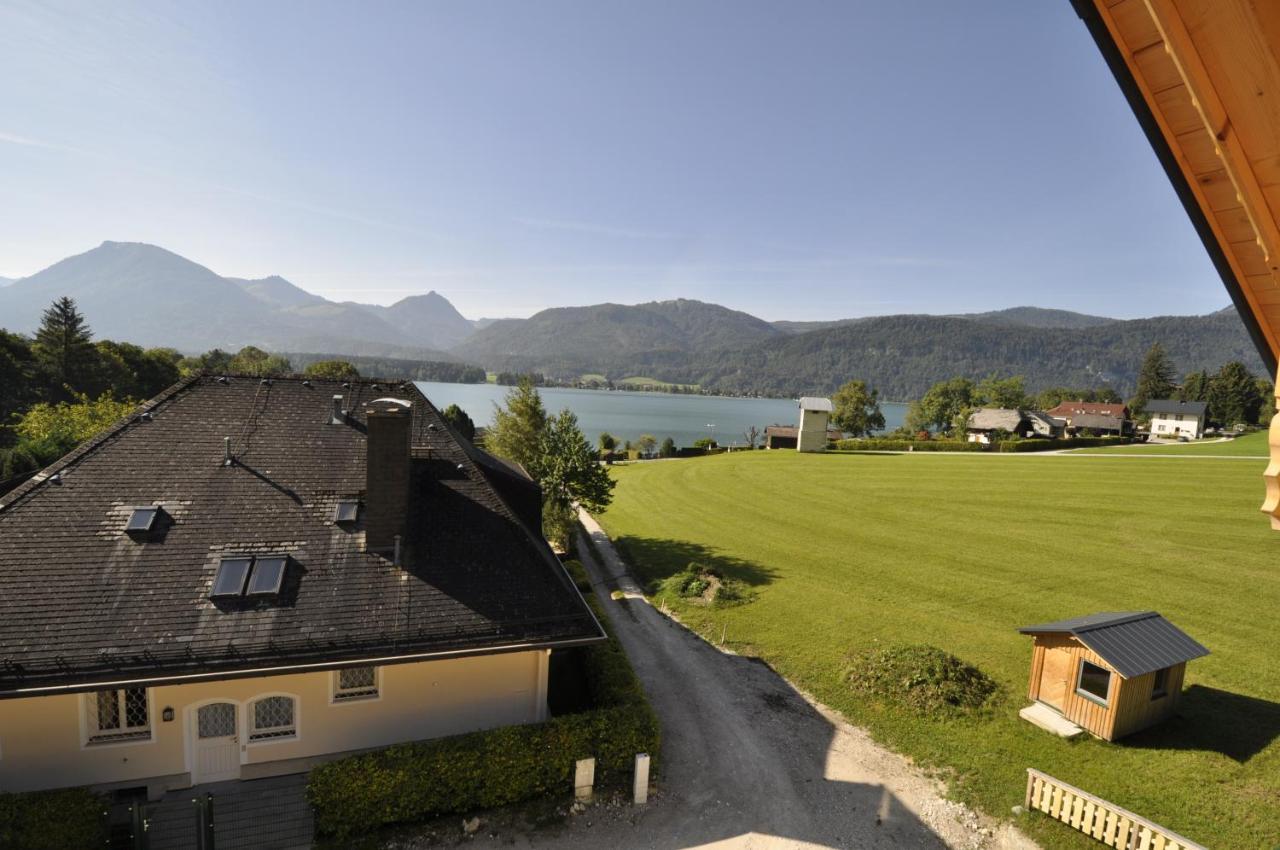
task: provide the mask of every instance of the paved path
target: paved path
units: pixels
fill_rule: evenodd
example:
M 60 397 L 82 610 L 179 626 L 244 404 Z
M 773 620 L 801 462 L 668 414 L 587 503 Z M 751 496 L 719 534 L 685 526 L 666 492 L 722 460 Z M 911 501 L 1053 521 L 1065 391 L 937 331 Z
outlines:
M 719 651 L 650 606 L 594 519 L 584 513 L 581 518 L 602 557 L 599 563 L 582 543 L 577 550 L 659 715 L 663 726 L 662 770 L 649 806 L 596 806 L 572 818 L 562 830 L 488 836 L 483 826 L 473 846 L 559 848 L 760 848 L 915 848 L 1020 846 L 981 832 L 991 824 L 958 805 L 942 799 L 940 786 L 827 709 L 808 700 L 764 663 Z M 622 590 L 624 601 L 609 600 L 613 589 Z

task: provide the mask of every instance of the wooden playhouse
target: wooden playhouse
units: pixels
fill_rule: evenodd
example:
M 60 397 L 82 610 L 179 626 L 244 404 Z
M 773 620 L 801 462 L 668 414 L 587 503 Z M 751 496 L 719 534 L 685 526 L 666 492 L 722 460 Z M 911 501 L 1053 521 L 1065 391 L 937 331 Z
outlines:
M 1175 712 L 1182 688 L 1186 662 L 1207 655 L 1209 651 L 1156 612 L 1099 613 L 1021 628 L 1020 632 L 1035 637 L 1029 691 L 1033 704 L 1019 713 L 1024 719 L 1065 736 L 1079 733 L 1082 729 L 1106 740 L 1114 740 L 1164 720 Z

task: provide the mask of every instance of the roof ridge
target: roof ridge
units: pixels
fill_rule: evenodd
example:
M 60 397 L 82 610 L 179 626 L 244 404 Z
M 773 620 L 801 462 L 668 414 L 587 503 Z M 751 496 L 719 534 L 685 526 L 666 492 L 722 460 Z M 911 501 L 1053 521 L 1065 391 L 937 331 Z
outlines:
M 1077 633 L 1092 631 L 1101 628 L 1105 628 L 1132 622 L 1153 617 L 1160 617 L 1161 615 L 1155 611 L 1150 610 L 1146 611 L 1129 613 L 1125 616 L 1108 620 L 1094 624 L 1088 624 L 1074 628 L 1070 631 Z

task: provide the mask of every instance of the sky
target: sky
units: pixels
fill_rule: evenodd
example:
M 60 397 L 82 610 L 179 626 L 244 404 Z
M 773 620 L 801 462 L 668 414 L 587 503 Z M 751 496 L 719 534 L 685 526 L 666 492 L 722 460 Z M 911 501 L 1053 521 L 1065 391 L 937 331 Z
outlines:
M 776 0 L 357 2 L 2 2 L 0 6 L 0 276 L 22 277 L 107 240 L 155 243 L 231 277 L 279 276 L 330 299 L 382 303 L 436 289 L 469 318 L 526 316 L 546 307 L 689 298 L 719 303 L 769 319 L 812 320 L 909 312 L 972 312 L 1027 304 L 1121 317 L 1211 312 L 1229 303 L 1223 286 L 1121 93 L 1068 0 L 894 0 Z

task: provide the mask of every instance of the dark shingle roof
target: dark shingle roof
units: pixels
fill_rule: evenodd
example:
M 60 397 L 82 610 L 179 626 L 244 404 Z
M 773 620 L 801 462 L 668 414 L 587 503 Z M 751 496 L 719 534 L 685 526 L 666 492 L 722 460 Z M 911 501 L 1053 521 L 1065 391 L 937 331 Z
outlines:
M 267 667 L 444 654 L 472 654 L 600 639 L 600 628 L 545 542 L 512 507 L 491 478 L 500 465 L 477 463 L 478 451 L 460 441 L 417 387 L 360 380 L 346 382 L 202 377 L 183 382 L 148 404 L 150 420 L 131 417 L 0 500 L 0 695 L 41 688 L 84 687 L 93 682 L 141 679 L 157 681 L 184 675 L 230 675 Z M 352 528 L 332 522 L 336 500 L 363 496 L 365 487 L 365 403 L 390 394 L 412 401 L 413 500 L 402 568 L 363 550 L 364 511 Z M 218 607 L 206 597 L 221 554 L 229 552 L 289 552 L 292 560 L 279 602 Z M 130 507 L 163 504 L 165 520 L 150 538 L 135 539 L 123 532 Z M 329 425 L 331 397 L 340 392 L 351 415 L 347 425 Z M 231 436 L 235 465 L 223 466 L 223 436 Z
M 1183 401 L 1160 399 L 1148 400 L 1144 407 L 1145 412 L 1150 413 L 1176 414 L 1180 413 L 1199 417 L 1205 415 L 1208 406 L 1207 402 L 1199 401 Z
M 1091 614 L 1050 623 L 1028 626 L 1018 630 L 1024 634 L 1061 633 L 1071 634 L 1100 656 L 1124 678 L 1131 678 L 1207 655 L 1209 651 L 1156 612 L 1111 612 Z

